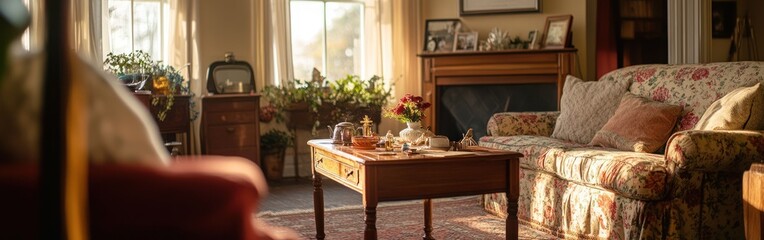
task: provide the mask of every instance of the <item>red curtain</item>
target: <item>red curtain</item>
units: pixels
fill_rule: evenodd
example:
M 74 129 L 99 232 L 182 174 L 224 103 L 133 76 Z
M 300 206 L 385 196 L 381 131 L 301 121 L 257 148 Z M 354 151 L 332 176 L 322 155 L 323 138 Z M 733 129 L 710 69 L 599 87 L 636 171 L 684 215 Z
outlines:
M 617 34 L 616 30 L 617 28 L 616 23 L 617 25 L 614 8 L 617 5 L 616 0 L 601 0 L 597 2 L 597 12 L 596 39 L 597 43 L 596 52 L 596 67 L 597 79 L 598 79 L 607 73 L 618 68 L 618 58 L 616 38 Z

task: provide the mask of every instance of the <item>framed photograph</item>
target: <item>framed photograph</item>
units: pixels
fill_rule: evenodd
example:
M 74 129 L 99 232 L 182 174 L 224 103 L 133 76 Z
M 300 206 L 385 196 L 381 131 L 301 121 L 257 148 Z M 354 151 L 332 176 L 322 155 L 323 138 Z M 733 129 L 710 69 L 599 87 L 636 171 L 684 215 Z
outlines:
M 459 0 L 460 10 L 460 15 L 496 14 L 509 13 L 532 12 L 539 12 L 540 7 L 539 0 Z
M 454 46 L 454 51 L 475 51 L 477 50 L 478 40 L 478 32 L 461 32 L 456 34 L 456 42 Z
M 547 17 L 544 30 L 544 36 L 541 42 L 541 48 L 546 49 L 563 48 L 567 47 L 570 42 L 570 38 L 571 36 L 570 31 L 572 23 L 573 17 L 572 15 L 562 15 L 560 16 L 553 16 Z
M 461 30 L 461 21 L 457 19 L 427 19 L 425 26 L 424 52 L 449 52 L 454 51 L 456 34 Z
M 712 4 L 711 17 L 712 15 L 712 38 L 730 38 L 733 32 L 736 25 L 736 10 L 736 2 L 724 1 L 713 1 Z

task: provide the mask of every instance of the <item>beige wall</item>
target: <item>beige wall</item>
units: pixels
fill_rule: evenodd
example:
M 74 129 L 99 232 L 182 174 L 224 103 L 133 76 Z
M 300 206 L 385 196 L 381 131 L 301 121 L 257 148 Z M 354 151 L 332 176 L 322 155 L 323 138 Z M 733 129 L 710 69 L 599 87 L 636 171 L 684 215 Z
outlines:
M 540 13 L 523 13 L 469 16 L 459 16 L 459 0 L 423 0 L 423 20 L 442 18 L 460 18 L 464 24 L 474 31 L 479 31 L 479 40 L 485 40 L 492 28 L 497 27 L 509 33 L 511 37 L 519 36 L 523 39 L 527 39 L 528 32 L 532 30 L 543 31 L 547 16 L 573 14 L 573 44 L 578 50 L 579 57 L 577 61 L 580 65 L 582 73 L 579 75 L 588 80 L 594 80 L 594 50 L 595 31 L 596 1 L 576 0 L 541 0 L 542 6 Z M 587 25 L 587 21 L 593 23 Z
M 223 60 L 225 52 L 233 52 L 238 60 L 242 60 L 252 63 L 255 58 L 252 43 L 252 4 L 250 0 L 217 0 L 215 1 L 197 1 L 199 44 L 199 57 L 200 63 L 197 69 L 201 73 L 200 78 L 202 86 L 206 86 L 206 69 L 212 62 L 216 61 Z M 257 84 L 262 87 L 262 82 Z
M 759 60 L 760 61 L 764 60 L 764 15 L 749 11 L 749 9 L 764 9 L 764 1 L 760 0 L 725 0 L 728 1 L 737 2 L 738 17 L 743 17 L 747 15 L 750 17 L 756 37 L 756 45 L 758 50 Z M 711 62 L 723 62 L 727 61 L 728 53 L 731 43 L 730 39 L 724 39 L 714 38 L 711 42 Z M 750 39 L 745 38 L 741 43 L 741 56 L 740 60 L 751 60 L 748 55 L 747 45 Z

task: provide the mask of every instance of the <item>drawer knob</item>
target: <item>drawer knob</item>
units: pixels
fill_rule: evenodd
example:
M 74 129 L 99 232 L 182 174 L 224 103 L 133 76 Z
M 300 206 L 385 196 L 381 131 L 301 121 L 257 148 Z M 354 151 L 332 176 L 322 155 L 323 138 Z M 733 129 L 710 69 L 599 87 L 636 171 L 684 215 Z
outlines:
M 234 132 L 235 128 L 233 127 L 228 127 L 227 126 L 226 131 L 230 133 Z
M 345 169 L 345 177 L 348 178 L 351 176 L 353 176 L 355 171 L 351 170 L 349 170 Z

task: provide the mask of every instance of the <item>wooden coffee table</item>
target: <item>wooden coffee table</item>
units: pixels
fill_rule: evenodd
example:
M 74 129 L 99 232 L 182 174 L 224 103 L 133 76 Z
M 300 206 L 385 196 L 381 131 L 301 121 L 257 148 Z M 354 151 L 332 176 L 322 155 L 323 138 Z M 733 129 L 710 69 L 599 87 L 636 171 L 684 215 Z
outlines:
M 310 140 L 308 144 L 311 148 L 314 191 L 314 203 L 316 226 L 316 239 L 325 239 L 324 224 L 324 208 L 322 184 L 322 175 L 362 194 L 365 216 L 364 239 L 377 239 L 376 220 L 376 209 L 378 202 L 403 200 L 424 199 L 424 239 L 432 239 L 432 208 L 430 199 L 436 198 L 473 195 L 500 192 L 506 193 L 508 200 L 508 213 L 506 221 L 506 239 L 518 239 L 517 203 L 519 191 L 519 158 L 523 154 L 512 152 L 475 152 L 469 155 L 449 156 L 431 156 L 424 154 L 407 155 L 402 153 L 391 155 L 385 155 L 376 150 L 358 150 L 348 147 L 331 144 L 331 140 Z

